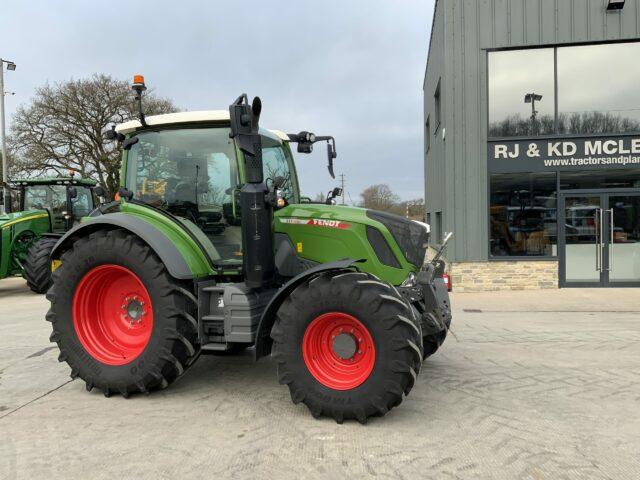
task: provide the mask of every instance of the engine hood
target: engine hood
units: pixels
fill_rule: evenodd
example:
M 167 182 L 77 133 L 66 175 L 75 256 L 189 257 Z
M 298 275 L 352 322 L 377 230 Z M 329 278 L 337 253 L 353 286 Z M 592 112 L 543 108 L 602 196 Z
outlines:
M 17 223 L 31 219 L 41 218 L 49 215 L 45 210 L 31 210 L 29 211 L 17 212 L 0 214 L 0 228 L 8 227 Z

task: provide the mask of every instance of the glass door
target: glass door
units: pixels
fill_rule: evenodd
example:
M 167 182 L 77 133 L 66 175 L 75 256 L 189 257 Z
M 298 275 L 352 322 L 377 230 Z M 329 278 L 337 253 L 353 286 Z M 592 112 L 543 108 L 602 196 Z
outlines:
M 576 195 L 564 194 L 560 196 L 559 214 L 560 240 L 560 278 L 561 286 L 601 286 L 604 280 L 603 257 L 605 252 L 603 247 L 602 240 L 605 232 L 604 227 L 603 195 L 585 194 Z
M 609 287 L 640 286 L 640 193 L 612 192 L 594 193 L 565 193 L 560 195 L 559 214 L 559 239 L 560 287 Z
M 608 286 L 640 286 L 640 194 L 606 194 L 606 202 L 608 226 L 608 235 L 606 235 L 608 256 L 608 263 L 606 267 Z

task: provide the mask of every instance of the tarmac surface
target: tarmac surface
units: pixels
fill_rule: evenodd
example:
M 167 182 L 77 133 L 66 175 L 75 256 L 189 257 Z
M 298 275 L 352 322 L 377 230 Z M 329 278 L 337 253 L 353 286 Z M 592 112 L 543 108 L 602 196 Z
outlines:
M 179 381 L 163 391 L 144 396 L 105 398 L 100 392 L 87 392 L 82 380 L 70 381 L 68 365 L 57 362 L 57 347 L 49 342 L 50 324 L 43 320 L 48 305 L 44 297 L 30 293 L 22 279 L 0 280 L 0 479 L 90 479 L 259 478 L 494 479 L 640 479 L 640 289 L 579 289 L 453 294 L 453 329 L 442 350 L 426 361 L 411 394 L 385 417 L 372 419 L 364 426 L 352 421 L 339 426 L 331 419 L 314 420 L 304 405 L 292 405 L 287 388 L 277 383 L 274 363 L 268 359 L 254 364 L 251 351 L 236 357 L 203 356 Z

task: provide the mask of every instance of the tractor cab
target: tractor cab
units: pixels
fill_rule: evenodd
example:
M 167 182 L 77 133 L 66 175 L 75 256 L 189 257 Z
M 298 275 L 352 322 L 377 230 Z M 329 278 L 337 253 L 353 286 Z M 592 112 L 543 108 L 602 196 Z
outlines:
M 96 195 L 102 193 L 94 180 L 77 178 L 71 175 L 66 177 L 59 177 L 15 180 L 9 186 L 9 195 L 2 195 L 10 201 L 5 205 L 5 213 L 0 216 L 0 278 L 16 275 L 23 275 L 31 289 L 38 293 L 45 293 L 50 281 L 50 263 L 48 259 L 48 253 L 62 235 L 80 222 L 81 218 L 89 215 L 97 206 Z
M 240 192 L 245 176 L 241 152 L 230 135 L 229 111 L 212 111 L 188 112 L 153 116 L 146 119 L 148 126 L 144 129 L 138 120 L 118 125 L 116 132 L 127 137 L 123 142 L 123 172 L 121 183 L 132 201 L 156 208 L 178 219 L 191 232 L 198 237 L 215 264 L 227 268 L 242 265 L 242 246 Z M 265 185 L 271 190 L 277 182 L 280 195 L 286 204 L 300 203 L 299 184 L 287 136 L 281 132 L 260 129 Z
M 78 179 L 70 176 L 68 177 L 60 177 L 17 180 L 13 182 L 14 190 L 18 193 L 17 203 L 18 211 L 44 210 L 48 213 L 51 224 L 51 233 L 63 233 L 79 222 L 82 217 L 88 216 L 97 204 L 95 191 L 96 181 L 89 179 Z

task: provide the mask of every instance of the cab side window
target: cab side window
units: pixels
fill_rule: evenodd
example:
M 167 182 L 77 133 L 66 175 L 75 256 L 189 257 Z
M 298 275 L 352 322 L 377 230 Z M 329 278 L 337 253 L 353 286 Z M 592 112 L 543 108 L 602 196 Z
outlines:
M 81 218 L 86 216 L 90 213 L 93 208 L 93 204 L 91 192 L 89 188 L 83 187 L 76 187 L 77 193 L 77 197 L 72 200 L 72 210 L 74 221 L 77 221 Z
M 295 201 L 294 181 L 289 158 L 282 146 L 277 142 L 266 137 L 262 137 L 262 153 L 264 176 L 265 181 L 270 189 L 273 181 L 276 177 L 283 177 L 285 181 L 282 188 L 282 195 L 290 204 Z
M 62 185 L 34 185 L 25 187 L 24 210 L 47 210 L 50 214 L 52 225 L 52 231 L 57 232 L 65 231 L 66 225 L 65 213 L 67 209 L 66 204 L 66 187 Z
M 24 206 L 25 210 L 32 210 L 37 209 L 41 210 L 48 209 L 55 214 L 61 214 L 66 208 L 66 190 L 65 186 L 38 185 L 36 186 L 28 186 L 25 191 L 25 199 Z

